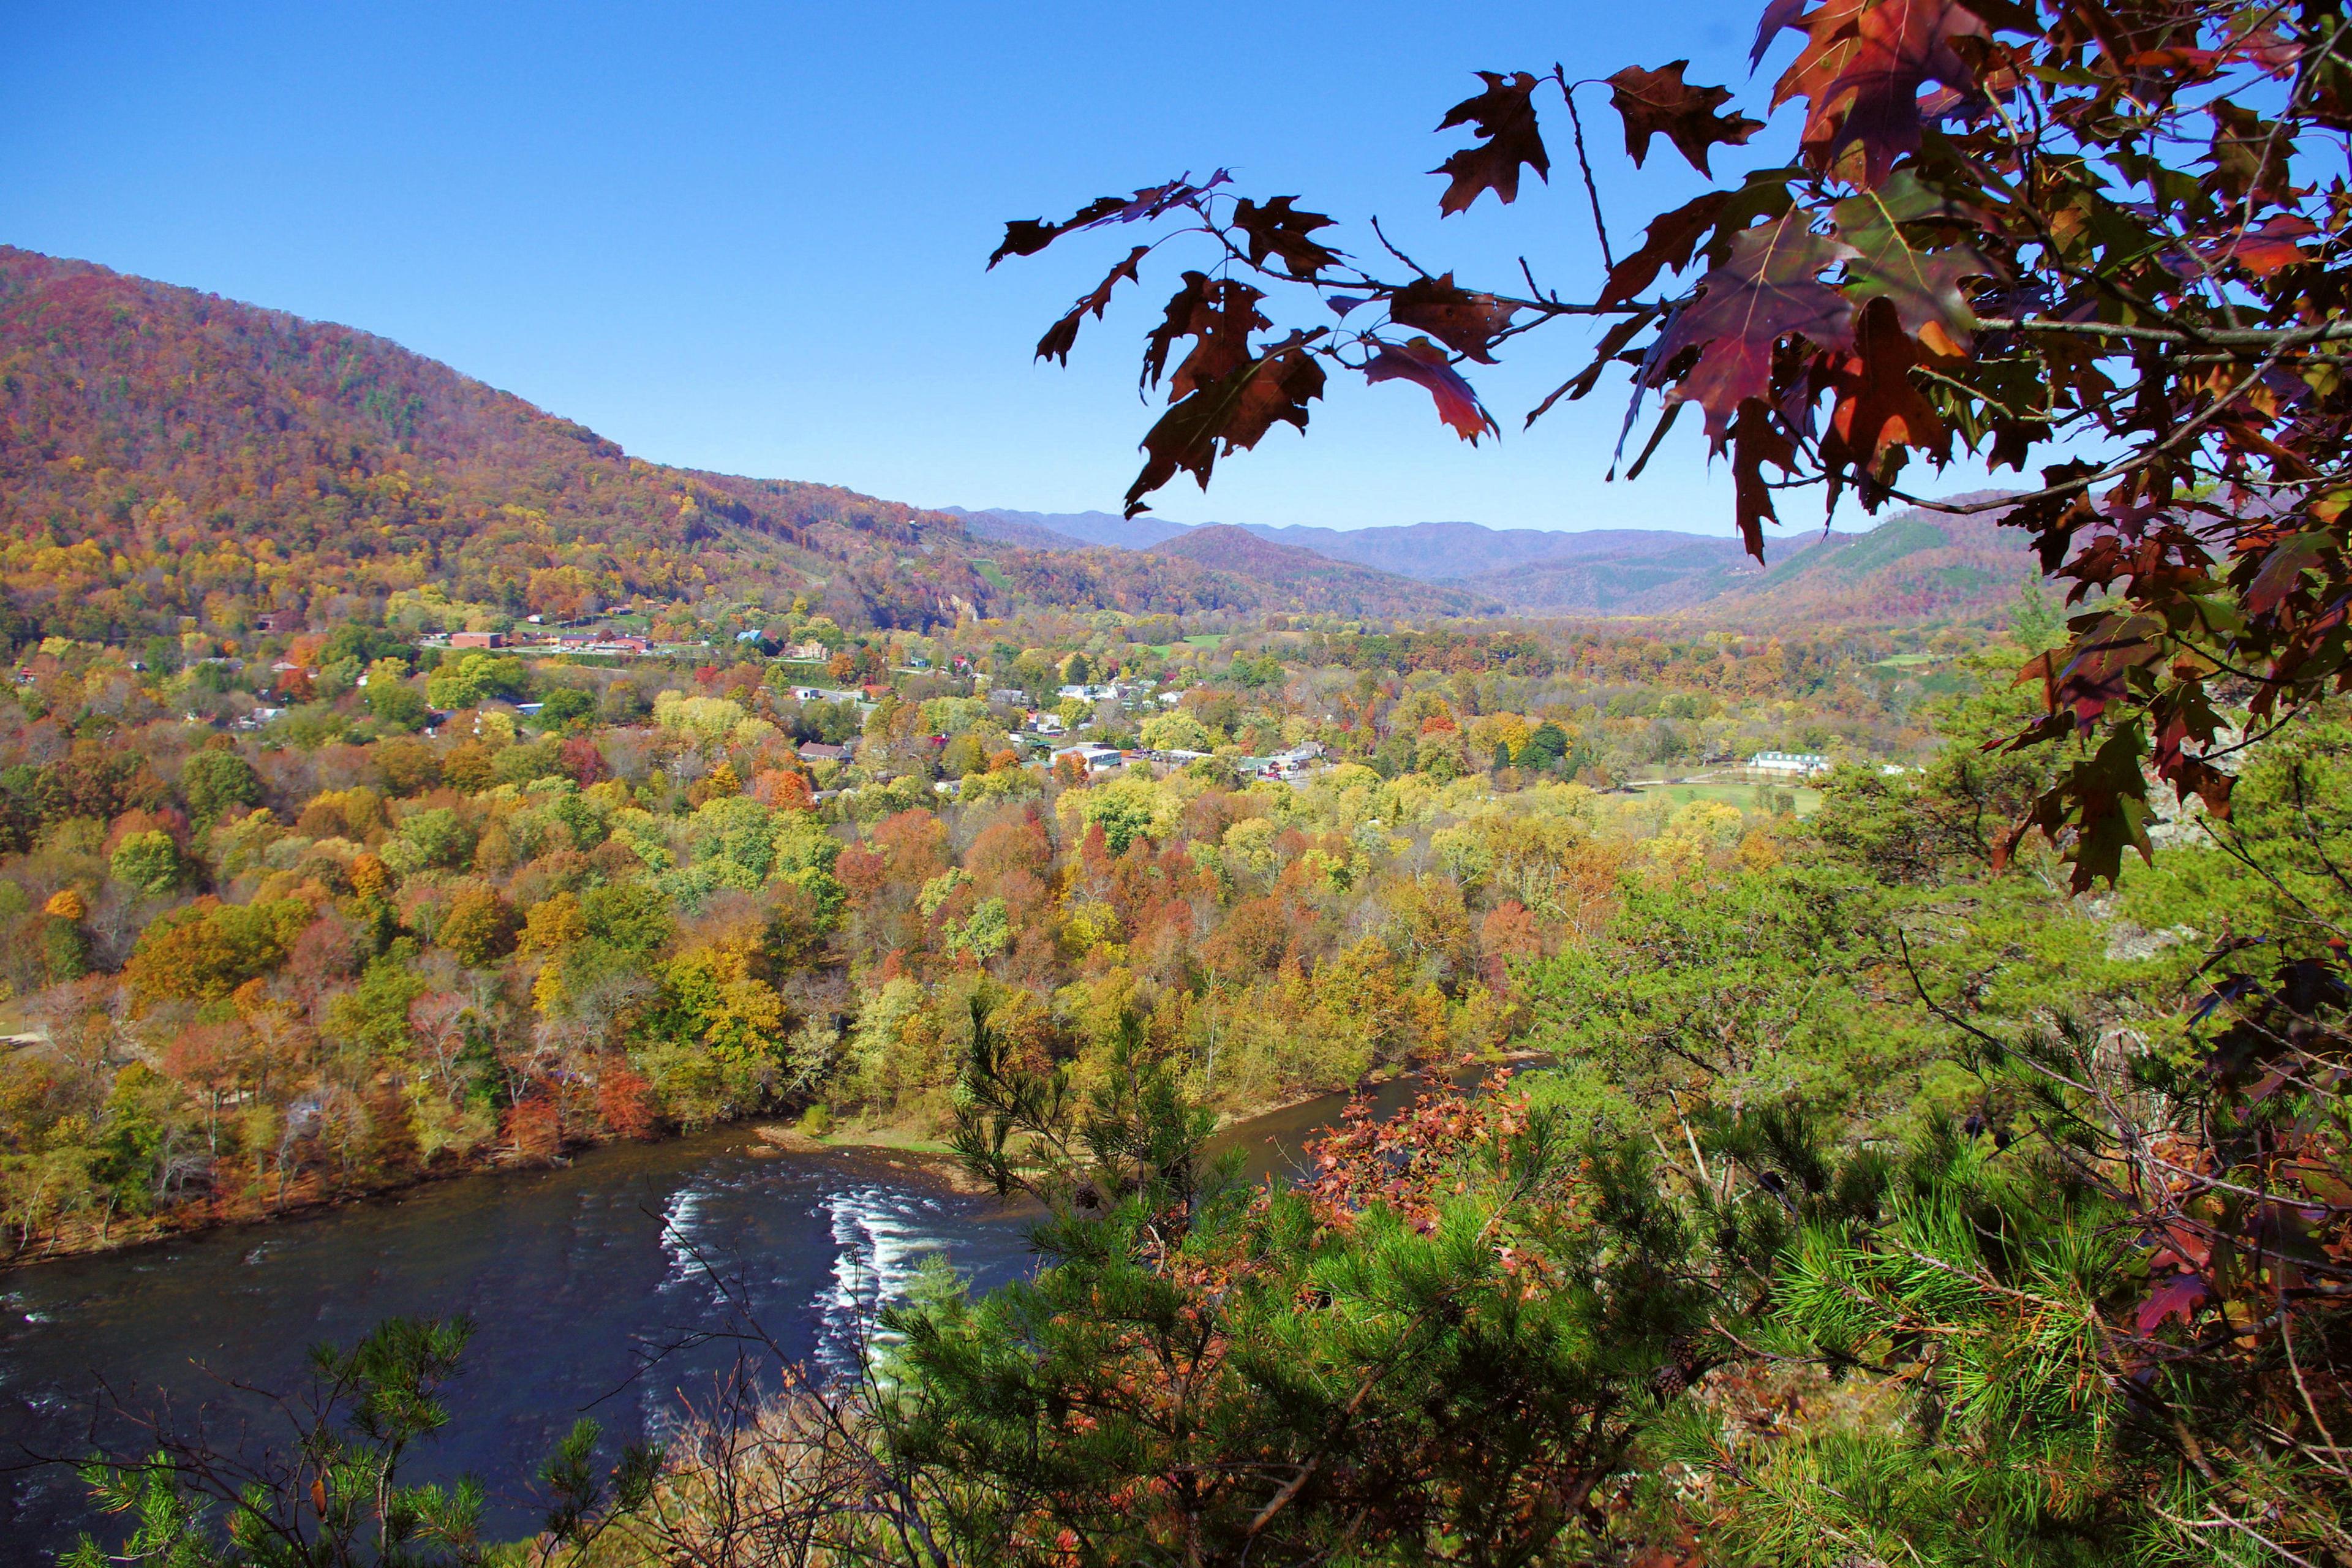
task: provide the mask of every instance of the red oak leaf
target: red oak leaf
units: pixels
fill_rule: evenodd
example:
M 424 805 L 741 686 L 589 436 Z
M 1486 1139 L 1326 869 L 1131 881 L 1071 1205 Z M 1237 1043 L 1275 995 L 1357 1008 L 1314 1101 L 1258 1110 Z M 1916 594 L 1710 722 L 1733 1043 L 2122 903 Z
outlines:
M 1297 333 L 1222 376 L 1202 381 L 1172 405 L 1147 434 L 1141 445 L 1148 461 L 1127 493 L 1125 516 L 1132 517 L 1148 509 L 1141 498 L 1172 479 L 1178 471 L 1189 471 L 1205 490 L 1217 457 L 1253 447 L 1279 421 L 1305 430 L 1308 418 L 1307 403 L 1321 395 L 1327 377 L 1308 346 L 1326 331 L 1320 328 L 1312 333 Z
M 1688 266 L 1701 238 L 1715 227 L 1730 195 L 1726 192 L 1710 192 L 1652 221 L 1645 229 L 1643 246 L 1615 263 L 1601 292 L 1598 303 L 1612 304 L 1630 300 L 1652 284 L 1663 270 L 1680 271 Z
M 1653 136 L 1663 132 L 1699 172 L 1709 174 L 1708 157 L 1713 144 L 1743 145 L 1763 123 L 1744 116 L 1720 117 L 1715 111 L 1732 97 L 1728 88 L 1690 86 L 1681 79 L 1689 61 L 1683 58 L 1654 70 L 1628 66 L 1606 79 L 1612 90 L 1612 103 L 1623 120 L 1627 152 L 1638 167 L 1643 164 Z
M 1050 223 L 1044 219 L 1009 221 L 1005 237 L 986 264 L 991 269 L 1007 256 L 1029 256 L 1043 250 L 1062 235 L 1093 228 L 1113 222 L 1128 223 L 1153 218 L 1231 180 L 1228 173 L 1221 168 L 1198 186 L 1190 182 L 1189 174 L 1158 186 L 1140 189 L 1129 197 L 1107 196 L 1095 200 L 1061 223 Z
M 2248 616 L 2267 616 L 2305 586 L 2303 574 L 2307 570 L 2323 566 L 2326 555 L 2336 545 L 2336 536 L 2329 531 L 2298 533 L 2273 549 L 2245 590 L 2244 605 Z
M 1506 205 L 1517 199 L 1520 164 L 1527 164 L 1548 182 L 1549 157 L 1539 133 L 1531 97 L 1538 79 L 1525 71 L 1509 76 L 1484 71 L 1475 73 L 1487 83 L 1487 90 L 1453 107 L 1437 129 L 1441 132 L 1459 124 L 1474 123 L 1483 144 L 1454 153 L 1434 173 L 1449 175 L 1452 182 L 1441 200 L 1441 215 L 1447 216 L 1467 209 L 1483 191 L 1492 189 Z
M 2210 1294 L 2203 1281 L 2193 1274 L 2177 1274 L 2160 1283 L 2139 1306 L 2135 1318 L 2135 1331 L 2143 1336 L 2152 1333 L 2168 1320 L 2177 1316 L 2184 1328 L 2192 1324 L 2196 1310 Z
M 1379 353 L 1364 367 L 1368 383 L 1375 384 L 1392 379 L 1407 379 L 1431 392 L 1441 418 L 1464 439 L 1475 445 L 1481 434 L 1500 433 L 1467 383 L 1451 367 L 1442 348 L 1423 338 L 1415 338 L 1402 345 L 1382 343 Z
M 1822 461 L 1833 471 L 1847 467 L 1859 473 L 1873 472 L 1883 452 L 1893 447 L 1919 448 L 1938 456 L 1949 452 L 1949 431 L 1909 376 L 1918 356 L 1915 342 L 1903 331 L 1890 303 L 1873 303 L 1858 313 L 1852 353 L 1841 358 L 1829 375 L 1838 398 L 1821 442 Z
M 987 266 L 992 268 L 1008 256 L 1029 256 L 1043 250 L 1061 235 L 1087 226 L 1102 219 L 1116 216 L 1127 204 L 1121 197 L 1099 197 L 1068 219 L 1056 224 L 1043 220 L 1013 220 L 1007 223 L 1005 237 L 989 258 Z
M 1263 291 L 1234 279 L 1212 279 L 1201 272 L 1184 272 L 1182 288 L 1170 300 L 1163 321 L 1148 335 L 1142 374 L 1144 384 L 1157 384 L 1163 374 L 1176 340 L 1190 335 L 1198 341 L 1173 374 L 1170 392 L 1171 400 L 1181 397 L 1197 387 L 1232 374 L 1250 359 L 1249 335 L 1271 323 L 1256 308 Z
M 1764 560 L 1763 523 L 1778 520 L 1761 468 L 1769 461 L 1787 475 L 1795 464 L 1795 446 L 1774 419 L 1769 406 L 1759 400 L 1744 403 L 1730 434 L 1737 522 L 1746 552 L 1760 563 Z
M 1725 259 L 1738 237 L 1760 217 L 1779 218 L 1794 205 L 1788 184 L 1789 171 L 1759 171 L 1738 190 L 1709 193 L 1651 222 L 1641 247 L 1617 263 L 1604 285 L 1598 302 L 1605 304 L 1625 301 L 1650 286 L 1663 269 L 1685 270 L 1696 254 L 1705 253 L 1712 264 Z
M 1668 396 L 1670 401 L 1697 400 L 1706 410 L 1708 433 L 1719 449 L 1728 422 L 1743 400 L 1768 393 L 1773 347 L 1783 335 L 1801 334 L 1819 348 L 1842 348 L 1852 341 L 1852 306 L 1843 294 L 1818 279 L 1822 268 L 1853 258 L 1853 250 L 1837 239 L 1811 232 L 1802 213 L 1793 212 L 1739 234 L 1727 260 L 1702 279 L 1700 299 L 1679 314 L 1656 352 L 1655 363 L 1664 364 L 1688 346 L 1705 345 L 1697 363 Z
M 1529 426 L 1563 396 L 1573 402 L 1588 395 L 1607 365 L 1619 358 L 1632 340 L 1654 319 L 1649 312 L 1632 315 L 1612 326 L 1596 347 L 1592 360 L 1577 375 L 1555 390 L 1525 418 Z M 1629 355 L 1625 357 L 1637 362 L 1641 355 Z
M 1066 314 L 1056 321 L 1038 342 L 1035 358 L 1056 357 L 1066 366 L 1069 353 L 1074 346 L 1082 317 L 1090 310 L 1097 320 L 1102 319 L 1116 284 L 1122 279 L 1140 282 L 1138 268 L 1140 259 L 1149 253 L 1150 247 L 1138 246 L 1087 295 L 1079 300 Z
M 1450 348 L 1483 363 L 1494 363 L 1489 349 L 1495 338 L 1508 327 L 1515 310 L 1489 294 L 1466 291 L 1455 286 L 1452 272 L 1437 278 L 1420 277 L 1401 289 L 1389 303 L 1391 320 L 1401 326 L 1422 329 Z
M 2234 263 L 2257 278 L 2265 278 L 2284 267 L 2314 259 L 2295 243 L 2318 232 L 2309 221 L 2294 215 L 2274 216 L 2257 227 L 2247 228 L 2200 247 L 2209 259 L 2218 264 Z
M 1261 206 L 1245 197 L 1237 202 L 1231 222 L 1248 237 L 1247 255 L 1252 265 L 1261 265 L 1269 255 L 1279 257 L 1290 277 L 1309 279 L 1339 259 L 1339 254 L 1310 237 L 1314 231 L 1332 225 L 1333 220 L 1324 215 L 1293 210 L 1294 196 L 1278 196 Z
M 1919 91 L 1930 80 L 1964 93 L 1975 89 L 1975 78 L 1950 46 L 1952 38 L 1986 34 L 1982 20 L 1954 0 L 1830 0 L 1802 21 L 1811 41 L 1776 84 L 1773 106 L 1801 95 L 1810 102 L 1801 144 L 1817 167 L 1836 167 L 1847 148 L 1859 146 L 1862 159 L 1851 177 L 1861 188 L 1874 188 L 1885 180 L 1897 156 L 1919 148 L 1922 122 Z
M 1802 30 L 1801 16 L 1807 0 L 1769 0 L 1761 16 L 1751 51 L 1751 72 L 1759 66 L 1777 33 L 1785 28 Z

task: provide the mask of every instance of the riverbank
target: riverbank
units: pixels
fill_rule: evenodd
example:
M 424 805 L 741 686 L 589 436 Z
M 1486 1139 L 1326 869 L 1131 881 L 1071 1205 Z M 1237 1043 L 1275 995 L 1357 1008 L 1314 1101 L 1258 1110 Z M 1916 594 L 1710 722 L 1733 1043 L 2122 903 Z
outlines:
M 332 1183 L 325 1173 L 309 1171 L 264 1200 L 247 1197 L 261 1182 L 236 1182 L 242 1166 L 230 1166 L 224 1186 L 239 1188 L 239 1195 L 196 1197 L 153 1215 L 106 1216 L 37 1231 L 0 1260 L 0 1274 L 54 1261 L 152 1247 L 231 1227 L 261 1226 L 404 1194 L 418 1188 L 463 1178 L 496 1177 L 562 1167 L 589 1150 L 629 1142 L 658 1144 L 715 1130 L 674 1131 L 648 1140 L 581 1140 L 552 1157 L 527 1156 L 509 1148 L 478 1150 L 366 1182 Z M 916 1123 L 887 1121 L 841 1126 L 819 1136 L 793 1122 L 751 1115 L 717 1127 L 749 1133 L 748 1152 L 773 1153 L 856 1152 L 904 1178 L 967 1196 L 989 1194 L 993 1189 L 973 1178 L 947 1144 Z M 1284 1119 L 1323 1101 L 1392 1087 L 1422 1069 L 1390 1067 L 1355 1084 L 1232 1106 L 1220 1113 L 1216 1128 L 1222 1136 L 1254 1122 Z M 1475 1064 L 1473 1076 L 1547 1059 L 1538 1052 L 1510 1052 Z
M 551 1158 L 526 1156 L 506 1148 L 438 1157 L 425 1165 L 386 1173 L 373 1180 L 333 1182 L 323 1172 L 305 1172 L 266 1198 L 215 1192 L 148 1215 L 119 1215 L 15 1234 L 13 1248 L 0 1261 L 0 1273 L 46 1263 L 173 1242 L 219 1230 L 309 1217 L 354 1205 L 388 1198 L 457 1179 L 562 1167 L 578 1152 L 620 1142 L 667 1142 L 675 1134 L 654 1140 L 583 1140 Z M 267 1178 L 244 1184 L 247 1194 Z M 231 1170 L 230 1186 L 240 1165 Z
M 931 1182 L 964 1196 L 993 1194 L 993 1186 L 977 1180 L 946 1144 L 921 1137 L 908 1129 L 886 1127 L 817 1137 L 790 1123 L 770 1123 L 751 1128 L 758 1146 L 750 1152 L 814 1154 L 854 1151 L 880 1166 L 906 1178 Z
M 754 1128 L 756 1137 L 779 1152 L 813 1152 L 829 1150 L 856 1150 L 908 1170 L 926 1170 L 961 1193 L 977 1194 L 994 1190 L 973 1178 L 949 1144 L 912 1122 L 880 1121 L 841 1125 L 821 1134 L 811 1133 L 801 1124 L 778 1122 Z M 1313 1089 L 1261 1100 L 1245 1101 L 1220 1111 L 1214 1127 L 1218 1135 L 1230 1135 L 1254 1123 L 1284 1119 L 1324 1102 L 1386 1089 L 1435 1068 L 1383 1067 L 1353 1085 Z M 1455 1064 L 1450 1076 L 1465 1085 L 1498 1069 L 1518 1070 L 1553 1059 L 1545 1053 L 1525 1050 L 1500 1054 L 1474 1063 Z

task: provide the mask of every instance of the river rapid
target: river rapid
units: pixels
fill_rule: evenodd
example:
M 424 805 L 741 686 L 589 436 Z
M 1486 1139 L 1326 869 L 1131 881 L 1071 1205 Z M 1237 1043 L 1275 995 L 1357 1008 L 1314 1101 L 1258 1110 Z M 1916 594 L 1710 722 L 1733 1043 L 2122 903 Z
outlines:
M 738 1367 L 746 1315 L 797 1362 L 835 1368 L 850 1365 L 878 1307 L 903 1291 L 926 1253 L 939 1251 L 980 1291 L 1033 1270 L 1028 1211 L 959 1193 L 904 1165 L 856 1149 L 776 1153 L 738 1126 L 666 1142 L 593 1149 L 563 1168 L 458 1178 L 316 1215 L 0 1273 L 0 1563 L 42 1563 L 91 1523 L 84 1489 L 66 1468 L 37 1460 L 88 1453 L 93 1436 L 118 1448 L 137 1436 L 122 1419 L 95 1416 L 107 1403 L 169 1415 L 184 1431 L 201 1417 L 220 1443 L 267 1411 L 246 1389 L 293 1394 L 307 1385 L 307 1348 L 322 1341 L 346 1346 L 383 1317 L 470 1315 L 478 1324 L 461 1372 L 446 1394 L 452 1419 L 416 1466 L 415 1479 L 477 1474 L 490 1486 L 489 1530 L 497 1537 L 527 1534 L 536 1523 L 524 1487 L 555 1441 L 583 1414 L 604 1426 L 608 1442 L 659 1434 Z M 1255 1179 L 1293 1172 L 1303 1142 L 1336 1119 L 1345 1097 L 1333 1095 L 1234 1126 L 1219 1142 L 1244 1150 Z M 1374 1097 L 1383 1112 L 1407 1102 L 1412 1088 L 1395 1083 Z M 253 1441 L 277 1440 L 283 1429 L 254 1425 Z

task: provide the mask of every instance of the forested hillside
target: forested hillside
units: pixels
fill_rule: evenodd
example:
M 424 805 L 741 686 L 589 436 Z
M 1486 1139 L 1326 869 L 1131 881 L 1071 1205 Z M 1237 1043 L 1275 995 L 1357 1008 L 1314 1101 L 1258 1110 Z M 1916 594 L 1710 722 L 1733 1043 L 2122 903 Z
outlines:
M 179 616 L 226 630 L 273 607 L 326 619 L 429 583 L 452 600 L 511 612 L 577 605 L 823 595 L 828 606 L 855 618 L 919 626 L 991 591 L 960 554 L 961 530 L 931 515 L 823 486 L 729 479 L 638 462 L 591 432 L 370 335 L 18 250 L 0 250 L 0 503 L 10 538 L 0 569 L 14 616 L 43 632 L 116 641 L 179 629 Z
M 1108 605 L 1140 612 L 1354 609 L 1362 595 L 1268 584 L 1188 563 L 1108 552 L 1087 559 L 976 542 L 955 518 L 817 484 L 708 474 L 636 460 L 600 436 L 379 338 L 70 261 L 0 247 L 0 628 L 20 645 L 49 635 L 128 645 L 188 631 L 234 637 L 272 610 L 321 628 L 404 595 L 433 605 L 433 619 L 461 630 L 541 612 L 552 618 L 629 609 L 683 638 L 756 626 L 802 598 L 844 625 L 915 628 L 1022 608 Z M 1454 596 L 1407 586 L 1397 607 L 1444 611 Z

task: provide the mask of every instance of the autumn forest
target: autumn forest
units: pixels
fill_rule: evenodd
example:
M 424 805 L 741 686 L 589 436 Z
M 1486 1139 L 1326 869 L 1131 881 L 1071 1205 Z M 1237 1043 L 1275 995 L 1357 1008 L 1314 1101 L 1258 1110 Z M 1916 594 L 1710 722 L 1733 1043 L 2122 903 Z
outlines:
M 523 1183 L 666 1145 L 816 1173 L 880 1153 L 916 1207 L 1019 1230 L 1021 1264 L 983 1289 L 950 1245 L 822 1262 L 850 1350 L 720 1295 L 737 1373 L 700 1400 L 599 1409 L 499 1488 L 434 1467 L 480 1322 L 452 1306 L 315 1348 L 306 1392 L 223 1384 L 284 1418 L 262 1447 L 114 1389 L 74 1452 L 25 1450 L 15 1472 L 71 1475 L 75 1565 L 1423 1563 L 1857 1568 L 1858 1564 L 2352 1563 L 2352 726 L 2345 306 L 2352 59 L 2339 5 L 1983 0 L 1775 0 L 1760 13 L 1751 117 L 1675 61 L 1589 79 L 1490 69 L 1443 118 L 1442 216 L 1566 203 L 1608 264 L 1579 291 L 1422 264 L 1386 237 L 1215 170 L 1008 224 L 987 268 L 1053 268 L 1100 243 L 1035 358 L 1108 353 L 1119 300 L 1167 287 L 1141 337 L 1142 463 L 1118 517 L 930 510 L 824 485 L 669 468 L 383 339 L 65 258 L 0 251 L 0 1280 L 395 1209 L 422 1190 Z M 1720 460 L 1738 544 L 1536 540 L 1484 529 L 1121 528 L 1344 395 L 1412 399 L 1436 441 L 1481 444 L 1505 428 L 1478 384 L 1580 332 L 1528 427 L 1606 389 L 1620 473 Z M 1628 170 L 1676 156 L 1709 188 L 1629 226 L 1592 173 L 1621 129 Z M 1321 1106 L 1296 1159 L 1252 1180 L 1237 1150 L 1263 1117 Z M 673 1207 L 660 1244 L 711 1279 Z M 1749 157 L 1783 123 L 1789 166 Z

